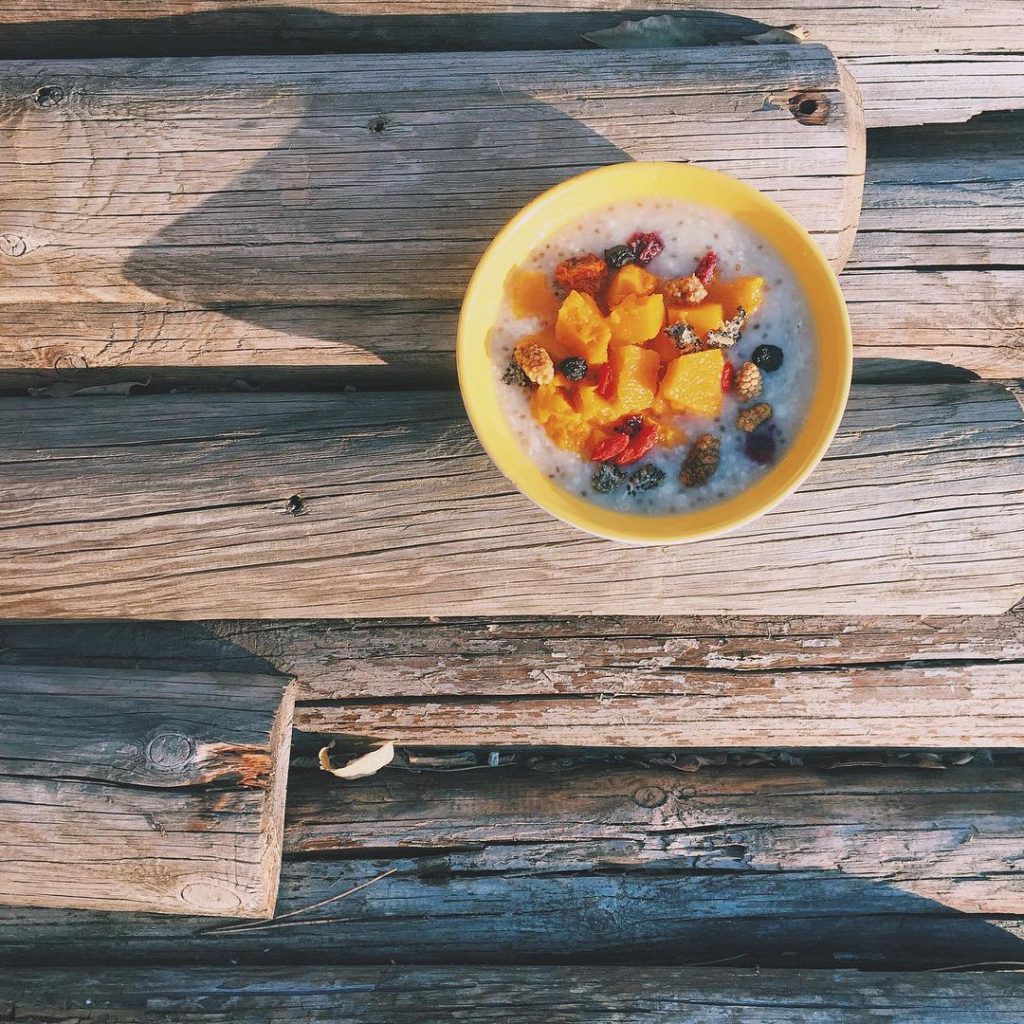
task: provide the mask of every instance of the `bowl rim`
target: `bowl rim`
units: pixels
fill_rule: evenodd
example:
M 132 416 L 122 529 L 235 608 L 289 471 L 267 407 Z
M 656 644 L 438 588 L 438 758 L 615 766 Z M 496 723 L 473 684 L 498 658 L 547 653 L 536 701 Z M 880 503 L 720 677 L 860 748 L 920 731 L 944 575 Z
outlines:
M 507 221 L 480 255 L 462 298 L 456 336 L 456 363 L 461 399 L 480 445 L 502 475 L 530 501 L 557 519 L 592 536 L 638 545 L 665 545 L 706 539 L 736 530 L 774 509 L 808 479 L 833 441 L 846 408 L 852 375 L 852 336 L 847 308 L 835 271 L 806 229 L 783 207 L 755 187 L 722 172 L 687 163 L 664 161 L 627 161 L 598 167 L 564 179 L 535 196 Z M 481 342 L 479 325 L 470 322 L 474 297 L 493 270 L 491 265 L 523 223 L 568 192 L 578 190 L 590 182 L 623 178 L 640 172 L 674 177 L 679 186 L 700 186 L 730 190 L 745 197 L 757 210 L 765 211 L 797 241 L 819 270 L 818 283 L 824 283 L 827 293 L 825 300 L 839 327 L 839 364 L 833 368 L 840 380 L 799 469 L 790 471 L 788 481 L 776 484 L 771 495 L 700 526 L 684 527 L 682 520 L 737 502 L 756 487 L 777 478 L 787 455 L 759 480 L 728 498 L 694 510 L 661 514 L 621 513 L 583 498 L 576 499 L 559 485 L 549 481 L 546 490 L 563 493 L 573 504 L 584 503 L 587 510 L 581 515 L 566 514 L 566 501 L 546 500 L 522 482 L 514 464 L 491 438 L 485 424 L 483 389 L 469 387 L 471 345 Z M 521 459 L 540 472 L 513 435 L 511 440 Z M 679 523 L 678 530 L 656 529 L 657 536 L 650 536 L 652 524 Z M 809 413 L 796 436 L 806 435 L 810 424 Z M 703 202 L 691 195 L 673 193 L 671 197 Z M 818 345 L 822 326 L 815 321 L 814 338 Z M 791 263 L 771 240 L 767 240 L 779 257 Z M 820 371 L 812 393 L 812 403 L 821 385 Z M 730 216 L 742 220 L 726 206 L 718 207 Z M 810 300 L 805 286 L 798 280 L 801 292 Z M 543 234 L 532 245 L 543 240 Z

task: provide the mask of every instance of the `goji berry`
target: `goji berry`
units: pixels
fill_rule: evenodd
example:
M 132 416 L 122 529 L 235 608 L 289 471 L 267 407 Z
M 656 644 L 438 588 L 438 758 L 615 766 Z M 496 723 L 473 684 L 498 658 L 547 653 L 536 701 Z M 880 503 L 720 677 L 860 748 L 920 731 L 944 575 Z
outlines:
M 627 244 L 632 251 L 637 262 L 643 265 L 648 264 L 663 251 L 664 243 L 659 234 L 652 232 L 635 231 L 629 238 Z
M 719 258 L 718 254 L 710 249 L 699 261 L 695 273 L 695 275 L 705 287 L 709 284 L 714 277 L 718 268 Z
M 637 461 L 653 449 L 657 442 L 658 432 L 657 425 L 652 422 L 645 424 L 638 434 L 630 440 L 627 447 L 613 460 L 615 465 L 620 466 L 629 465 Z
M 610 364 L 605 364 L 600 368 L 596 392 L 599 396 L 607 400 L 613 397 L 615 389 L 615 384 L 613 372 Z
M 726 361 L 723 367 L 721 377 L 721 388 L 723 392 L 729 392 L 732 388 L 735 377 L 735 366 L 730 362 Z
M 637 435 L 644 425 L 644 421 L 642 417 L 634 414 L 625 417 L 615 424 L 613 428 L 617 432 L 622 433 L 632 438 Z
M 591 452 L 591 461 L 602 462 L 612 460 L 623 453 L 630 443 L 629 437 L 624 434 L 614 434 L 605 440 L 598 443 Z

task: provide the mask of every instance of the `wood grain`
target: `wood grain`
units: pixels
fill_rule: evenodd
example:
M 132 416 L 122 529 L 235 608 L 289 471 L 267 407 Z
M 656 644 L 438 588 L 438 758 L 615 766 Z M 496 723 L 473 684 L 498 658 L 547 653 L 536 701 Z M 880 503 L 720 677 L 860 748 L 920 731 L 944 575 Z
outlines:
M 923 51 L 988 53 L 1024 50 L 1024 25 L 1017 0 L 931 0 L 924 9 L 919 0 L 864 1 L 860 0 L 717 0 L 712 10 L 704 0 L 396 0 L 372 4 L 364 0 L 250 0 L 243 8 L 226 0 L 163 0 L 159 3 L 141 3 L 136 0 L 77 0 L 60 8 L 60 16 L 39 0 L 11 0 L 0 12 L 0 56 L 13 59 L 29 56 L 127 55 L 247 52 L 283 52 L 534 49 L 582 47 L 582 33 L 616 25 L 624 18 L 663 13 L 686 13 L 720 37 L 737 39 L 766 27 L 799 24 L 840 55 L 913 55 Z
M 0 1007 L 11 1009 L 6 1019 L 16 1024 L 41 1024 L 78 1013 L 94 1024 L 140 1024 L 173 1016 L 200 1024 L 221 1024 L 226 1010 L 238 1024 L 288 1024 L 300 1018 L 329 1019 L 336 1024 L 366 1024 L 383 1018 L 400 1024 L 455 1019 L 471 1009 L 474 1021 L 504 1023 L 514 1020 L 528 1024 L 589 1024 L 643 1020 L 652 1024 L 707 1024 L 741 1019 L 747 1024 L 875 1024 L 880 1021 L 941 1019 L 946 1024 L 1016 1024 L 1024 1010 L 1017 977 L 1011 974 L 862 974 L 852 971 L 754 971 L 732 968 L 594 967 L 473 968 L 461 967 L 395 967 L 378 969 L 194 968 L 0 971 Z
M 419 774 L 392 770 L 348 786 L 300 772 L 288 798 L 287 856 L 367 855 L 400 844 L 401 856 L 444 857 L 452 870 L 489 872 L 495 875 L 587 872 L 718 872 L 738 878 L 783 871 L 868 880 L 963 913 L 1024 915 L 1024 883 L 1016 871 L 1024 829 L 1018 812 L 1024 797 L 1024 773 L 1018 769 L 972 768 L 933 771 L 776 769 L 766 770 L 706 768 L 696 772 L 640 767 L 627 756 L 615 767 L 580 765 L 531 771 L 522 767 Z M 851 762 L 871 756 L 851 754 Z
M 24 667 L 0 669 L 0 780 L 5 798 L 0 804 L 0 902 L 13 905 L 266 918 L 273 912 L 278 884 L 293 697 L 284 677 Z
M 865 769 L 825 772 L 806 769 L 674 771 L 633 763 L 628 752 L 619 768 L 551 765 L 553 773 L 520 767 L 412 775 L 389 769 L 372 779 L 350 784 L 299 769 L 293 773 L 278 914 L 301 910 L 396 868 L 396 872 L 328 906 L 284 920 L 278 928 L 204 935 L 202 919 L 0 907 L 0 937 L 9 966 L 95 963 L 106 958 L 125 964 L 240 962 L 252 964 L 531 963 L 681 964 L 726 959 L 732 966 L 931 968 L 983 961 L 1019 961 L 1024 944 L 1020 871 L 1020 766 L 951 768 L 944 771 Z
M 10 398 L 0 405 L 0 460 L 6 464 L 6 502 L 0 516 L 5 574 L 0 591 L 0 611 L 11 617 L 381 616 L 619 612 L 777 613 L 783 600 L 787 613 L 902 613 L 992 613 L 1004 611 L 1021 598 L 1023 461 L 1020 405 L 1004 388 L 982 384 L 902 387 L 896 404 L 888 387 L 856 388 L 839 437 L 814 476 L 776 511 L 727 538 L 671 548 L 629 548 L 585 537 L 539 511 L 501 479 L 474 440 L 456 398 L 450 394 L 271 396 L 171 396 L 44 403 Z M 287 515 L 285 502 L 296 492 L 306 498 L 307 515 Z
M 635 617 L 458 620 L 454 622 L 371 621 L 148 623 L 7 623 L 0 626 L 0 665 L 62 664 L 94 668 L 287 674 L 297 678 L 296 723 L 305 728 L 368 737 L 400 732 L 405 746 L 532 743 L 553 746 L 704 746 L 717 736 L 730 746 L 829 743 L 949 746 L 1021 745 L 1024 732 L 1017 681 L 1024 670 L 1024 616 L 839 618 Z
M 888 382 L 1024 376 L 1024 278 L 1021 181 L 1024 177 L 1024 121 L 1017 115 L 970 126 L 889 130 L 872 133 L 860 227 L 842 282 L 854 331 L 856 380 Z M 235 387 L 237 381 L 268 388 L 336 386 L 350 381 L 362 386 L 451 386 L 454 380 L 453 348 L 459 296 L 427 301 L 202 304 L 151 299 L 145 302 L 0 303 L 0 387 L 80 387 L 119 379 L 151 382 L 160 387 Z
M 5 240 L 0 301 L 143 301 L 155 295 L 188 302 L 324 302 L 452 298 L 460 294 L 485 244 L 517 209 L 546 187 L 586 168 L 633 159 L 689 160 L 730 172 L 766 191 L 797 216 L 838 266 L 853 244 L 863 179 L 863 137 L 853 88 L 824 47 L 794 47 L 659 51 L 637 68 L 634 55 L 618 52 L 466 54 L 453 74 L 450 58 L 421 55 L 84 62 L 7 64 L 0 87 L 0 123 L 9 130 L 1 223 Z M 813 93 L 829 111 L 824 124 L 803 125 L 789 109 L 789 98 Z

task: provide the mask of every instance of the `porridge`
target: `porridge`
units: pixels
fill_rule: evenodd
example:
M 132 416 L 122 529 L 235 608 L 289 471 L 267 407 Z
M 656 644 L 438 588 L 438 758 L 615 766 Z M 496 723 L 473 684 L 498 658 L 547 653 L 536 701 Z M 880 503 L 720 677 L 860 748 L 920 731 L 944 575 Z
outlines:
M 729 498 L 751 485 L 778 459 L 804 419 L 816 378 L 815 346 L 806 302 L 789 267 L 756 232 L 725 214 L 693 202 L 655 199 L 611 205 L 554 233 L 510 274 L 489 342 L 498 398 L 517 438 L 533 461 L 563 488 L 618 511 L 659 514 L 687 511 Z

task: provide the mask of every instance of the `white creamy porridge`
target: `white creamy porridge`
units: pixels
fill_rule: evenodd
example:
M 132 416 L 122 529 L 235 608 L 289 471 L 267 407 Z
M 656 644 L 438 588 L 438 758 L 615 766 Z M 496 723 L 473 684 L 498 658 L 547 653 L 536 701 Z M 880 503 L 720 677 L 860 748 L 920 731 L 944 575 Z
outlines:
M 489 338 L 496 392 L 517 438 L 531 459 L 560 486 L 604 506 L 627 512 L 661 514 L 684 511 L 723 501 L 748 487 L 776 463 L 805 417 L 816 378 L 816 355 L 807 304 L 788 265 L 757 233 L 722 212 L 692 202 L 654 199 L 608 206 L 556 232 L 538 247 L 520 271 L 542 272 L 552 307 L 523 309 L 523 302 L 506 295 Z M 600 346 L 565 345 L 558 307 L 570 289 L 554 281 L 561 261 L 590 254 L 602 257 L 609 282 L 631 265 L 623 279 L 648 281 L 639 268 L 659 279 L 653 294 L 621 301 L 652 305 L 654 295 L 665 292 L 666 328 L 637 347 L 658 350 L 657 384 L 652 384 L 653 357 L 642 356 L 645 385 L 656 389 L 647 409 L 634 409 L 608 389 L 625 385 L 605 379 Z M 763 278 L 763 301 L 744 321 L 739 310 L 729 338 L 729 303 L 739 278 Z M 608 282 L 589 298 L 569 297 L 585 304 L 587 317 L 617 323 L 612 284 Z M 635 232 L 655 234 L 664 247 L 652 260 L 642 238 L 631 247 L 641 257 L 631 259 L 622 251 Z M 609 409 L 619 405 L 622 417 L 598 424 L 588 418 L 590 410 L 601 407 L 594 394 L 606 395 Z M 531 365 L 524 338 L 545 348 L 536 361 L 554 366 L 553 381 Z M 651 434 L 655 424 L 659 442 L 637 459 L 631 458 L 637 433 Z M 721 398 L 711 397 L 710 375 L 718 370 L 719 353 L 732 367 L 719 387 Z M 700 330 L 721 304 L 727 333 Z M 549 400 L 557 405 L 557 414 L 543 426 L 536 410 Z M 700 259 L 710 252 L 717 255 L 717 269 L 710 277 Z M 620 366 L 614 353 L 623 341 L 613 339 L 604 362 Z M 692 284 L 695 270 L 706 279 L 707 295 Z M 593 457 L 622 447 L 625 434 L 625 451 L 607 460 Z M 675 313 L 694 323 L 692 328 L 673 326 Z M 521 365 L 542 382 L 540 387 L 520 372 Z M 746 409 L 747 430 L 736 424 Z M 682 281 L 686 302 L 673 281 Z M 601 337 L 606 329 L 599 324 L 592 329 Z M 716 401 L 721 403 L 717 413 L 707 411 Z M 592 256 L 585 267 L 598 266 Z

